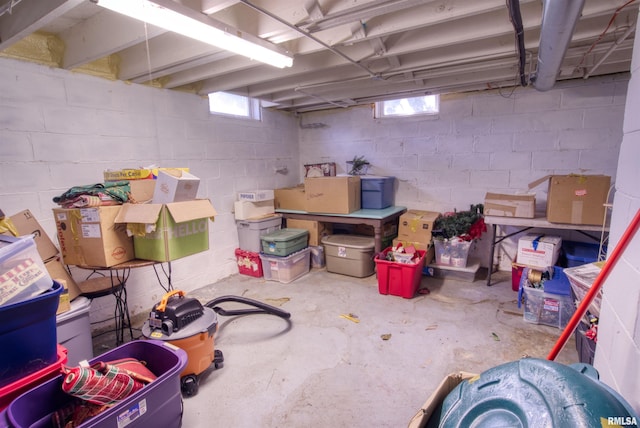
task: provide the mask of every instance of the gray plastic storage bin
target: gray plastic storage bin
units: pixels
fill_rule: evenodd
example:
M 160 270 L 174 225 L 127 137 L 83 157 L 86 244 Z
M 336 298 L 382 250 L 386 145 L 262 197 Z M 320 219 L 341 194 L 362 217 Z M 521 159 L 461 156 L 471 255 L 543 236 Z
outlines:
M 56 316 L 57 332 L 58 343 L 64 346 L 68 351 L 67 358 L 68 356 L 67 366 L 77 366 L 80 361 L 93 358 L 93 346 L 91 333 L 90 314 L 90 300 L 83 296 L 79 296 L 71 302 L 71 310 L 60 314 Z
M 321 239 L 325 249 L 325 259 L 327 271 L 335 273 L 357 277 L 366 277 L 372 275 L 375 270 L 374 254 L 375 242 L 373 237 L 357 235 L 331 235 Z
M 261 251 L 261 237 L 281 229 L 282 217 L 278 215 L 257 220 L 240 220 L 236 221 L 239 243 L 239 248 L 243 250 L 257 253 Z
M 284 257 L 307 247 L 309 233 L 306 229 L 284 228 L 261 237 L 262 245 L 262 251 L 264 254 Z

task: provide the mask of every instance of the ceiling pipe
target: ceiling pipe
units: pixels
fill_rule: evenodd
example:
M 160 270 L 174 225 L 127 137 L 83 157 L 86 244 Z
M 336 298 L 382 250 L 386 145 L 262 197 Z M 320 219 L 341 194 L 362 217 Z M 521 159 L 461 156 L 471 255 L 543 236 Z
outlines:
M 543 0 L 543 14 L 540 32 L 541 32 L 538 54 L 537 68 L 535 74 L 532 78 L 534 88 L 540 91 L 550 90 L 554 85 L 577 23 L 586 0 Z

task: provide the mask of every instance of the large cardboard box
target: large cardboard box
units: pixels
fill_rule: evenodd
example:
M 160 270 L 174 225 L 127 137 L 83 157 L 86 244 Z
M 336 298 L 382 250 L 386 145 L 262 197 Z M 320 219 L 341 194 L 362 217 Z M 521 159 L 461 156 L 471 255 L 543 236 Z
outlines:
M 55 257 L 58 253 L 58 249 L 30 211 L 28 209 L 20 212 L 10 217 L 10 219 L 19 235 L 17 236 L 32 235 L 33 237 L 39 254 L 43 261 L 46 261 Z
M 441 213 L 436 212 L 410 209 L 405 213 L 401 215 L 399 219 L 398 238 L 400 240 L 414 242 L 419 242 L 428 244 L 431 242 L 433 226 L 435 221 L 440 214 Z
M 45 267 L 52 279 L 64 284 L 68 294 L 67 295 L 70 302 L 81 294 L 81 290 L 73 278 L 62 263 L 62 262 L 59 256 L 46 262 Z
M 104 267 L 108 267 L 134 259 L 133 239 L 127 235 L 126 226 L 117 224 L 114 221 L 121 209 L 121 205 L 90 208 L 80 208 L 68 209 L 58 208 L 53 210 L 60 248 L 64 264 L 71 265 L 86 265 Z
M 156 181 L 152 202 L 154 204 L 165 204 L 173 202 L 177 202 L 193 200 L 196 198 L 200 182 L 199 178 L 187 172 L 177 169 L 158 170 L 158 177 Z
M 361 209 L 361 180 L 359 176 L 338 176 L 334 177 L 309 177 L 305 178 L 306 209 L 309 212 L 343 214 L 347 214 Z
M 331 223 L 306 220 L 286 219 L 286 228 L 303 229 L 309 231 L 308 240 L 308 245 L 313 246 L 317 246 L 321 245 L 321 239 L 333 233 L 333 228 Z
M 274 193 L 275 199 L 274 203 L 275 205 L 275 209 L 281 209 L 301 211 L 306 211 L 306 194 L 304 185 L 300 185 L 294 187 L 275 189 Z
M 533 188 L 546 181 L 549 183 L 548 188 L 546 215 L 549 222 L 558 223 L 596 225 L 601 225 L 604 220 L 606 210 L 605 205 L 611 184 L 611 177 L 602 175 L 575 175 L 554 175 L 544 177 L 529 184 L 529 189 Z
M 427 426 L 438 426 L 438 420 L 430 421 L 431 417 L 435 415 L 439 417 L 438 409 L 448 395 L 461 383 L 465 381 L 472 381 L 480 376 L 479 375 L 461 371 L 450 374 L 444 378 L 409 422 L 408 428 L 423 428 Z
M 560 251 L 562 244 L 562 238 L 558 236 L 552 236 L 530 233 L 521 237 L 518 241 L 518 246 L 516 258 L 518 262 L 531 267 L 542 268 L 546 268 L 555 265 L 559 257 Z
M 513 217 L 530 218 L 534 218 L 535 214 L 535 194 L 525 194 L 521 195 L 501 194 L 488 192 L 485 196 L 484 209 L 484 214 L 491 216 Z
M 209 249 L 209 242 L 208 223 L 217 213 L 208 198 L 189 201 L 177 202 L 166 204 L 124 204 L 119 214 L 115 219 L 115 223 L 126 223 L 129 231 L 134 234 L 133 240 L 136 258 L 163 262 L 177 259 L 201 252 Z

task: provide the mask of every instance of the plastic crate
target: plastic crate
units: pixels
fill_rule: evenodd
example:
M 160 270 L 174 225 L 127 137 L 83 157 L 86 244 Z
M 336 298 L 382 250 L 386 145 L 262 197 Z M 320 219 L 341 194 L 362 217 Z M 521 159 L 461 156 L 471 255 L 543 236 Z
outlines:
M 600 244 L 587 243 L 570 241 L 562 241 L 562 248 L 565 255 L 568 268 L 596 262 L 598 259 Z
M 258 252 L 245 251 L 245 250 L 239 248 L 235 250 L 235 254 L 240 275 L 241 274 L 256 277 L 262 277 L 263 275 L 262 263 Z
M 267 255 L 260 253 L 263 268 L 263 272 L 265 280 L 278 281 L 282 283 L 289 283 L 299 278 L 309 272 L 310 268 L 310 248 L 309 247 L 285 257 Z
M 413 298 L 420 284 L 422 276 L 422 271 L 425 265 L 425 251 L 421 250 L 416 250 L 420 257 L 415 264 L 392 262 L 376 257 L 375 262 L 377 270 L 378 285 L 379 293 L 385 295 L 389 294 L 406 298 Z M 382 252 L 386 256 L 387 252 L 391 251 L 391 246 Z
M 373 176 L 361 176 L 361 209 L 383 209 L 393 205 L 394 203 L 394 185 L 395 177 Z
M 262 253 L 284 257 L 296 252 L 308 246 L 309 231 L 305 229 L 285 228 L 265 235 L 261 236 L 262 246 Z
M 436 264 L 440 265 L 458 267 L 466 267 L 471 243 L 471 241 L 465 241 L 458 238 L 453 238 L 448 241 L 434 239 Z
M 78 296 L 72 301 L 70 310 L 56 316 L 57 334 L 58 343 L 64 346 L 67 350 L 68 365 L 73 366 L 77 365 L 81 361 L 93 358 L 93 348 L 90 318 L 90 308 L 91 300 L 82 296 Z
M 524 313 L 523 317 L 525 321 L 530 323 L 547 325 L 561 329 L 565 327 L 575 311 L 574 299 L 571 295 L 571 289 L 569 281 L 562 268 L 554 265 L 552 277 L 544 282 L 542 289 L 527 286 L 530 267 L 524 268 L 521 279 L 518 303 L 518 308 L 524 303 Z
M 0 386 L 6 385 L 53 364 L 57 359 L 56 311 L 59 303 L 59 297 L 63 290 L 63 286 L 55 280 L 50 289 L 37 296 L 25 301 L 8 305 L 0 306 L 0 360 Z
M 375 271 L 374 254 L 375 241 L 373 237 L 356 235 L 331 235 L 321 239 L 325 250 L 326 262 L 326 268 L 328 272 L 357 277 L 359 278 L 373 275 Z
M 261 251 L 261 237 L 264 235 L 269 234 L 281 229 L 282 217 L 278 215 L 275 216 L 257 220 L 240 220 L 236 221 L 237 230 L 238 232 L 239 248 L 243 250 L 258 253 Z
M 27 300 L 40 294 L 51 288 L 53 282 L 38 251 L 34 238 L 30 235 L 15 237 L 7 235 L 0 235 L 0 305 L 8 305 Z
M 581 302 L 589 291 L 593 283 L 601 271 L 602 262 L 596 262 L 565 269 L 564 272 L 569 281 L 571 289 L 575 295 L 577 301 Z M 589 311 L 596 316 L 599 317 L 602 299 L 602 287 L 596 295 L 589 306 Z
M 593 365 L 596 347 L 596 342 L 585 335 L 585 333 L 589 330 L 590 326 L 584 322 L 580 322 L 577 327 L 574 333 L 576 348 L 580 362 L 588 364 Z
M 112 407 L 107 409 L 78 426 L 81 428 L 94 427 L 106 428 L 117 427 L 180 427 L 182 419 L 182 399 L 180 381 L 180 373 L 187 363 L 186 351 L 170 344 L 155 340 L 137 340 L 122 345 L 91 360 L 91 364 L 100 361 L 109 361 L 125 358 L 134 358 L 146 362 L 147 368 L 156 375 L 157 379 Z M 10 425 L 16 428 L 37 426 L 43 428 L 53 427 L 51 419 L 52 413 L 70 403 L 74 398 L 62 390 L 62 376 L 58 376 L 26 392 L 14 400 L 5 410 L 7 419 Z
M 57 360 L 53 363 L 45 367 L 22 378 L 0 388 L 0 411 L 5 409 L 15 398 L 32 388 L 50 379 L 59 375 L 61 367 L 68 361 L 67 356 L 67 349 L 59 344 L 57 347 Z M 2 419 L 0 419 L 0 424 L 2 423 Z

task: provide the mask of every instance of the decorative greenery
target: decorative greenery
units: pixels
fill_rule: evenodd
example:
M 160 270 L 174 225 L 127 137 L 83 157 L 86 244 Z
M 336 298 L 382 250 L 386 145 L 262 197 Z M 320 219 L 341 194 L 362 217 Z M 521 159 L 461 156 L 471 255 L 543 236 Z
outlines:
M 459 237 L 464 240 L 470 241 L 479 238 L 487 229 L 484 223 L 483 212 L 484 207 L 482 203 L 475 205 L 471 205 L 470 210 L 457 212 L 456 211 L 442 214 L 435 220 L 433 234 L 435 239 L 449 239 L 455 237 Z
M 362 175 L 366 173 L 367 169 L 370 164 L 363 156 L 355 156 L 351 161 L 347 161 L 347 164 L 351 166 L 350 170 L 348 172 L 349 175 Z

